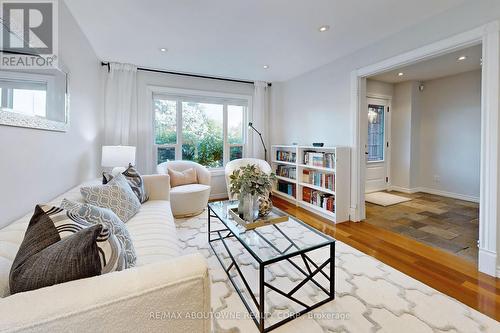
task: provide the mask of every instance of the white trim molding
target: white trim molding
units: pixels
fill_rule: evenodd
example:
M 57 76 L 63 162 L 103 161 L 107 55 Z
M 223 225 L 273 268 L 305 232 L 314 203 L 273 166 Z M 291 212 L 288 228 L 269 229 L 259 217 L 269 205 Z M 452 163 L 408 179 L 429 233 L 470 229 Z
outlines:
M 425 193 L 447 197 L 466 201 L 478 203 L 480 202 L 480 198 L 475 196 L 466 195 L 457 193 L 434 189 L 426 187 L 405 188 L 397 186 L 390 186 L 389 189 L 391 191 L 395 191 L 404 193 L 411 194 L 419 192 Z
M 351 219 L 355 221 L 364 218 L 365 156 L 366 133 L 367 119 L 363 116 L 366 111 L 366 78 L 372 75 L 431 58 L 470 46 L 482 44 L 482 56 L 483 60 L 482 71 L 481 112 L 481 165 L 480 198 L 479 241 L 478 270 L 492 276 L 497 275 L 497 223 L 500 219 L 498 207 L 499 201 L 499 138 L 498 134 L 499 126 L 499 79 L 500 44 L 499 21 L 494 21 L 471 30 L 393 57 L 351 72 L 352 151 L 351 208 L 353 212 Z

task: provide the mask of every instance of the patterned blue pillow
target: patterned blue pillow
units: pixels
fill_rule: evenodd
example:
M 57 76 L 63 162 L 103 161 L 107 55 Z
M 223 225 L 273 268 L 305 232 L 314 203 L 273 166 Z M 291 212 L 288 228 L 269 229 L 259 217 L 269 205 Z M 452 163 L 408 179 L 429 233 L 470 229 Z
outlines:
M 81 187 L 80 191 L 86 202 L 99 207 L 111 209 L 123 222 L 127 222 L 129 220 L 140 210 L 141 204 L 129 185 L 123 174 L 119 174 L 108 183 L 109 184 Z
M 129 268 L 135 266 L 136 260 L 137 259 L 135 250 L 129 233 L 125 225 L 113 211 L 109 209 L 96 206 L 89 204 L 83 204 L 63 199 L 61 207 L 76 216 L 84 220 L 93 224 L 102 224 L 111 230 L 121 244 L 125 252 L 125 268 Z

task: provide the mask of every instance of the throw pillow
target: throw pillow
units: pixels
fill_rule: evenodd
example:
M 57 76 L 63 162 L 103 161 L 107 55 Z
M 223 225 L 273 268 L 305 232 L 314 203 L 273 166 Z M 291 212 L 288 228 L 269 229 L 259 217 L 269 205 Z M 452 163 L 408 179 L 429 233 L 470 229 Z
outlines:
M 168 173 L 170 177 L 170 181 L 171 187 L 174 187 L 184 185 L 197 183 L 197 178 L 196 169 L 192 168 L 187 169 L 181 172 L 173 170 L 169 168 L 168 169 Z
M 111 231 L 116 237 L 120 243 L 125 253 L 125 268 L 129 268 L 135 266 L 136 260 L 137 259 L 135 249 L 128 230 L 125 225 L 113 211 L 109 209 L 96 206 L 89 204 L 83 204 L 63 199 L 61 204 L 61 208 L 65 209 L 72 214 L 88 222 L 95 224 L 102 224 L 111 230 Z
M 81 187 L 80 191 L 86 202 L 99 207 L 111 209 L 123 222 L 127 222 L 131 218 L 139 211 L 141 204 L 137 197 L 132 190 L 124 176 L 122 174 L 118 174 L 108 183 L 104 185 L 87 186 Z
M 122 173 L 127 180 L 131 188 L 141 203 L 146 202 L 149 198 L 146 193 L 142 177 L 135 167 L 130 164 L 129 163 L 129 167 Z M 112 174 L 103 171 L 103 175 L 102 184 L 106 184 L 114 178 Z
M 9 280 L 11 294 L 32 290 L 73 280 L 90 277 L 114 271 L 122 270 L 124 266 L 124 256 L 120 244 L 114 235 L 102 224 L 93 225 L 58 207 L 37 205 L 17 254 L 15 258 L 10 273 Z

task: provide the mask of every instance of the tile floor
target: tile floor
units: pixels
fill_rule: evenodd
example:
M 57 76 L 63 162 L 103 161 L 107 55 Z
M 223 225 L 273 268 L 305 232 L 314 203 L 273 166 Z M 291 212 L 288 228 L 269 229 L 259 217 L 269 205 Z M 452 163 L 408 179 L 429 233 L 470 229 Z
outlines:
M 427 244 L 456 254 L 466 259 L 477 263 L 478 250 L 477 243 L 479 229 L 479 204 L 425 193 L 406 194 L 393 191 L 389 193 L 412 198 L 410 201 L 391 206 L 385 207 L 367 203 L 366 208 L 367 217 L 366 222 L 407 236 Z

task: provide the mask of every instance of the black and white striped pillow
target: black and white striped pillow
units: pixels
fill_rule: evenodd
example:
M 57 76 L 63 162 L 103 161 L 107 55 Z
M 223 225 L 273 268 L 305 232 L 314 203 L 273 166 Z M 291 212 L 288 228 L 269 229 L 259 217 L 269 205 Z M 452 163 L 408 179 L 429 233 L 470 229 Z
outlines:
M 128 168 L 122 173 L 125 177 L 127 181 L 134 193 L 142 204 L 143 203 L 150 199 L 149 198 L 145 190 L 145 189 L 142 177 L 135 167 L 129 164 Z M 107 184 L 109 182 L 114 178 L 113 175 L 107 172 L 103 172 L 103 176 L 102 181 L 103 184 Z

